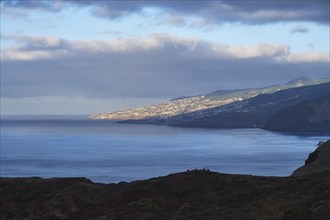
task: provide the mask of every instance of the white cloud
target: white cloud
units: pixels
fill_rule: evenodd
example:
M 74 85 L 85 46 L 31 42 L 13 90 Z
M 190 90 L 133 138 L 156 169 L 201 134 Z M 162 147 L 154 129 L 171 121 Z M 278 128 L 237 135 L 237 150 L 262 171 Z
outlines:
M 236 46 L 206 41 L 196 38 L 188 38 L 178 37 L 166 34 L 155 34 L 144 37 L 132 38 L 120 38 L 109 40 L 70 41 L 53 37 L 28 36 L 22 35 L 5 36 L 4 38 L 13 40 L 19 43 L 14 47 L 6 48 L 1 51 L 2 55 L 1 59 L 4 61 L 9 60 L 34 60 L 43 59 L 64 58 L 68 56 L 78 56 L 82 53 L 113 53 L 117 52 L 128 53 L 133 53 L 138 51 L 159 50 L 180 50 L 191 54 L 202 53 L 211 57 L 241 59 L 262 58 L 274 58 L 274 60 L 278 60 L 290 62 L 329 62 L 329 54 L 320 52 L 309 52 L 298 54 L 290 53 L 289 45 L 281 44 L 270 44 L 264 43 L 256 45 L 246 45 Z
M 109 40 L 87 41 L 67 41 L 63 39 L 58 39 L 28 36 L 13 37 L 20 44 L 1 50 L 1 97 L 16 98 L 42 96 L 63 96 L 84 97 L 90 99 L 113 99 L 130 98 L 134 99 L 157 98 L 170 98 L 183 95 L 196 95 L 209 92 L 218 89 L 228 89 L 264 86 L 277 83 L 282 83 L 301 76 L 316 78 L 327 77 L 329 73 L 329 54 L 317 52 L 291 53 L 288 46 L 284 44 L 266 44 L 236 46 L 211 42 L 194 38 L 186 38 L 160 34 L 156 34 L 145 37 Z
M 13 61 L 17 60 L 26 61 L 36 60 L 49 59 L 61 57 L 62 58 L 66 56 L 70 55 L 70 52 L 66 50 L 47 51 L 43 50 L 25 51 L 24 51 L 17 49 L 6 49 L 2 51 L 1 52 L 1 60 L 4 61 Z
M 281 57 L 285 56 L 289 54 L 289 46 L 287 45 L 280 45 L 262 44 L 251 46 L 231 46 L 227 45 L 213 44 L 212 48 L 214 52 L 218 53 L 220 55 L 224 56 L 228 56 L 232 58 L 245 59 L 260 57 Z
M 290 62 L 294 63 L 309 62 L 330 62 L 330 57 L 329 53 L 313 52 L 305 52 L 307 53 L 302 53 L 290 54 L 287 56 L 285 58 L 284 56 L 282 61 Z

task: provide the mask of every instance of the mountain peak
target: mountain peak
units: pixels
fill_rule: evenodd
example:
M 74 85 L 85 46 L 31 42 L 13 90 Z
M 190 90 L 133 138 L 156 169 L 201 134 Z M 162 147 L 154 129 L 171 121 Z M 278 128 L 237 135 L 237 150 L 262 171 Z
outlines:
M 294 79 L 286 83 L 287 84 L 293 84 L 302 83 L 311 82 L 312 80 L 310 78 L 306 77 L 301 77 Z

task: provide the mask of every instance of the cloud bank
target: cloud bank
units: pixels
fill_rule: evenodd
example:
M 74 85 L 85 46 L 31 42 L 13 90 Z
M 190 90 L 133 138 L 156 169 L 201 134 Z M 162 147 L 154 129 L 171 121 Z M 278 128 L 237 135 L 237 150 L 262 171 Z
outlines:
M 145 37 L 108 40 L 72 41 L 52 37 L 40 36 L 12 35 L 3 37 L 16 41 L 15 45 L 1 51 L 2 97 L 17 98 L 39 96 L 77 96 L 91 98 L 114 98 L 123 97 L 146 98 L 168 98 L 183 95 L 192 95 L 198 93 L 206 93 L 219 88 L 226 89 L 261 86 L 277 83 L 282 83 L 293 78 L 301 76 L 309 76 L 313 78 L 327 77 L 329 69 L 329 54 L 320 52 L 306 53 L 291 53 L 288 45 L 282 44 L 263 44 L 244 46 L 235 46 L 207 41 L 196 38 L 177 37 L 166 34 L 155 34 Z

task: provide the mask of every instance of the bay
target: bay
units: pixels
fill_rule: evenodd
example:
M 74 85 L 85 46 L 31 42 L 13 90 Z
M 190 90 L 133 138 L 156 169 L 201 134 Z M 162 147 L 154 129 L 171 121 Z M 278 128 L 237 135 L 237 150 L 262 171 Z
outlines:
M 223 173 L 261 175 L 268 176 L 286 176 L 291 174 L 293 170 L 302 165 L 310 152 L 314 151 L 318 142 L 327 140 L 330 136 L 313 134 L 305 135 L 276 133 L 258 129 L 215 129 L 183 128 L 149 125 L 117 124 L 110 121 L 101 121 L 89 120 L 84 117 L 64 117 L 42 118 L 35 117 L 30 119 L 22 118 L 6 118 L 1 120 L 1 177 L 30 177 L 35 176 L 48 178 L 55 177 L 86 177 L 95 182 L 110 183 L 114 182 L 140 180 L 194 169 L 208 169 Z

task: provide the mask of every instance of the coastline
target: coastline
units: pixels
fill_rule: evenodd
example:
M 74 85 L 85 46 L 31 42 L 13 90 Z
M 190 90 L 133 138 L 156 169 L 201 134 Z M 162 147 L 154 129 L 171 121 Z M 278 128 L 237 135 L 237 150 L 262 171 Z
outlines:
M 116 184 L 105 184 L 95 183 L 85 178 L 54 178 L 48 179 L 36 178 L 1 178 L 0 192 L 1 196 L 1 204 L 0 215 L 1 219 L 148 219 L 328 219 L 330 215 L 330 166 L 322 162 L 325 151 L 322 150 L 320 154 L 315 157 L 315 152 L 311 153 L 303 169 L 309 164 L 318 163 L 327 168 L 321 172 L 308 171 L 300 175 L 284 177 L 270 177 L 246 175 L 223 174 L 205 170 L 193 170 L 145 180 L 129 182 L 120 182 Z M 318 147 L 323 147 L 330 148 L 330 140 Z

